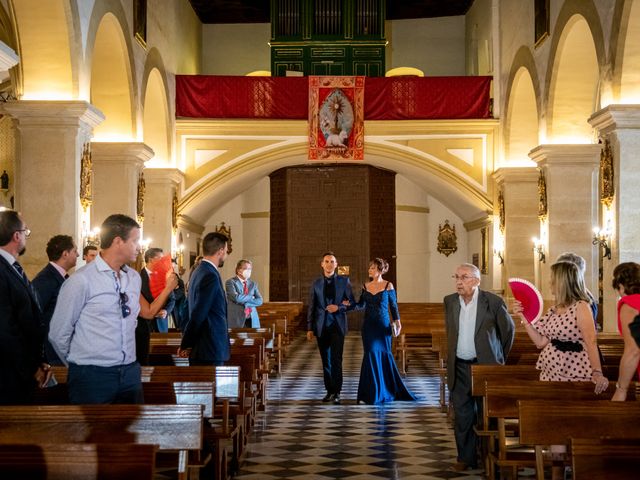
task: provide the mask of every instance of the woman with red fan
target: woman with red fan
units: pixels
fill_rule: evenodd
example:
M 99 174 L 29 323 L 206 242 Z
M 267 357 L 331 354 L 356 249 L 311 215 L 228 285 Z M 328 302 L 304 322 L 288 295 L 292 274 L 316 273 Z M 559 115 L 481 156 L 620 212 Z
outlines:
M 618 329 L 624 339 L 624 349 L 619 368 L 619 375 L 615 393 L 612 398 L 613 401 L 626 401 L 628 387 L 636 370 L 640 373 L 639 363 L 640 359 L 640 349 L 632 335 L 630 327 L 635 318 L 640 314 L 640 265 L 633 262 L 620 263 L 614 270 L 612 285 L 621 297 L 618 303 Z
M 603 374 L 596 342 L 596 332 L 589 303 L 589 298 L 581 275 L 576 265 L 568 262 L 557 262 L 551 266 L 551 287 L 556 303 L 536 324 L 530 324 L 524 315 L 522 303 L 515 301 L 513 310 L 520 318 L 528 334 L 537 347 L 542 350 L 535 367 L 541 371 L 539 380 L 550 381 L 592 381 L 595 385 L 595 393 L 602 393 L 608 387 L 608 380 Z

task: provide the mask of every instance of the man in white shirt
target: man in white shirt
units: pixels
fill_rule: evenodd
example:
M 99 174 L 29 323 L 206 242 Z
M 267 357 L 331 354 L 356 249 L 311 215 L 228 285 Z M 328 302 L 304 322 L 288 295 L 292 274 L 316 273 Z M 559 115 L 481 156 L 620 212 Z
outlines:
M 141 282 L 139 274 L 126 264 L 135 261 L 140 249 L 140 226 L 135 220 L 124 215 L 117 214 L 107 217 L 101 228 L 101 251 L 94 261 L 80 269 L 63 284 L 51 322 L 49 339 L 59 357 L 69 366 L 68 383 L 70 401 L 74 404 L 121 403 L 142 403 L 141 367 L 136 360 L 135 335 L 136 319 L 140 309 L 140 296 Z
M 454 432 L 458 454 L 456 463 L 452 466 L 452 470 L 459 471 L 477 468 L 477 438 L 474 429 L 477 419 L 478 406 L 475 399 L 471 394 L 471 364 L 504 364 L 513 342 L 515 330 L 514 322 L 508 313 L 503 299 L 491 293 L 479 289 L 480 281 L 480 270 L 473 264 L 462 264 L 456 270 L 454 276 L 457 293 L 444 297 L 445 316 L 449 356 L 447 364 L 447 381 L 450 392 L 450 398 L 455 414 Z

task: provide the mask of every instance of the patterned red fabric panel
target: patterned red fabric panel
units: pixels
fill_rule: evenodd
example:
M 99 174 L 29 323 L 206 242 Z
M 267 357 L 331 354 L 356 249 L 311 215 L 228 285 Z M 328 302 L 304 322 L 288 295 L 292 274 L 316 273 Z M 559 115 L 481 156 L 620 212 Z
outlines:
M 177 75 L 176 80 L 176 116 L 193 118 L 308 119 L 308 77 L 249 77 L 227 76 L 197 76 Z M 491 77 L 367 77 L 365 83 L 364 120 L 452 119 L 473 119 L 490 118 L 490 91 Z

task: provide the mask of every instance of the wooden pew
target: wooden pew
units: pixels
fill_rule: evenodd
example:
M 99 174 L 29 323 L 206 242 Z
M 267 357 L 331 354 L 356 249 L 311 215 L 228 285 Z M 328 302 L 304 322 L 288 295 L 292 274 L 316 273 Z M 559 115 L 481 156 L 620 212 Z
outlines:
M 4 479 L 90 480 L 153 480 L 157 447 L 153 445 L 124 443 L 120 444 L 58 443 L 25 443 L 23 444 L 0 444 L 0 471 Z
M 202 405 L 204 409 L 204 436 L 214 447 L 214 466 L 218 478 L 225 478 L 227 474 L 227 457 L 231 459 L 232 468 L 237 468 L 245 441 L 242 428 L 229 424 L 229 410 L 218 409 L 214 418 L 216 375 L 216 367 L 210 366 L 178 367 L 172 366 L 144 366 L 141 374 L 145 405 L 164 404 Z M 42 405 L 61 405 L 68 404 L 67 379 L 67 369 L 63 367 L 55 367 L 54 372 L 57 376 L 59 383 L 56 387 L 36 390 L 35 403 Z M 227 455 L 226 442 L 232 446 L 232 456 Z
M 611 382 L 608 390 L 599 395 L 594 392 L 595 385 L 590 382 L 552 382 L 532 380 L 512 380 L 508 383 L 501 381 L 486 382 L 483 408 L 489 421 L 497 418 L 497 455 L 490 455 L 490 472 L 494 471 L 493 466 L 512 468 L 512 478 L 517 478 L 517 468 L 527 466 L 535 467 L 535 459 L 532 447 L 518 442 L 516 438 L 509 439 L 507 433 L 507 422 L 518 418 L 518 400 L 539 399 L 551 400 L 560 399 L 587 402 L 610 399 L 615 390 L 615 386 Z
M 597 479 L 618 480 L 626 480 L 637 477 L 640 469 L 640 439 L 598 438 L 600 439 L 571 438 L 571 451 L 573 478 L 577 480 Z
M 203 442 L 203 407 L 199 405 L 64 405 L 60 406 L 8 406 L 0 408 L 0 444 L 21 444 L 46 443 L 54 439 L 61 443 L 110 443 L 123 444 L 132 443 L 158 445 L 158 452 L 178 452 L 177 466 L 179 480 L 187 480 L 189 451 L 200 452 Z
M 520 440 L 523 444 L 535 445 L 536 467 L 536 479 L 544 480 L 543 446 L 550 445 L 569 445 L 571 438 L 589 438 L 612 437 L 620 439 L 638 439 L 640 435 L 637 427 L 640 423 L 640 402 L 612 402 L 607 400 L 590 402 L 557 400 L 519 400 L 519 418 Z
M 432 347 L 432 340 L 431 333 L 432 329 L 440 329 L 444 327 L 444 305 L 441 303 L 398 303 L 402 327 L 401 333 L 394 345 L 396 355 L 398 359 L 400 372 L 404 375 L 406 375 L 409 358 L 409 354 L 413 352 L 430 351 Z

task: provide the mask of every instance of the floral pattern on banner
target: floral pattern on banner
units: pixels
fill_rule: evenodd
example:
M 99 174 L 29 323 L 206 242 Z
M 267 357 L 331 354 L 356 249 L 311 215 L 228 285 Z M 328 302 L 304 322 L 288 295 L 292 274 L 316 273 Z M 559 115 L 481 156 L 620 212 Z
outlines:
M 310 76 L 309 81 L 309 160 L 362 160 L 364 156 L 364 87 L 365 77 L 361 76 L 354 77 L 340 76 Z

